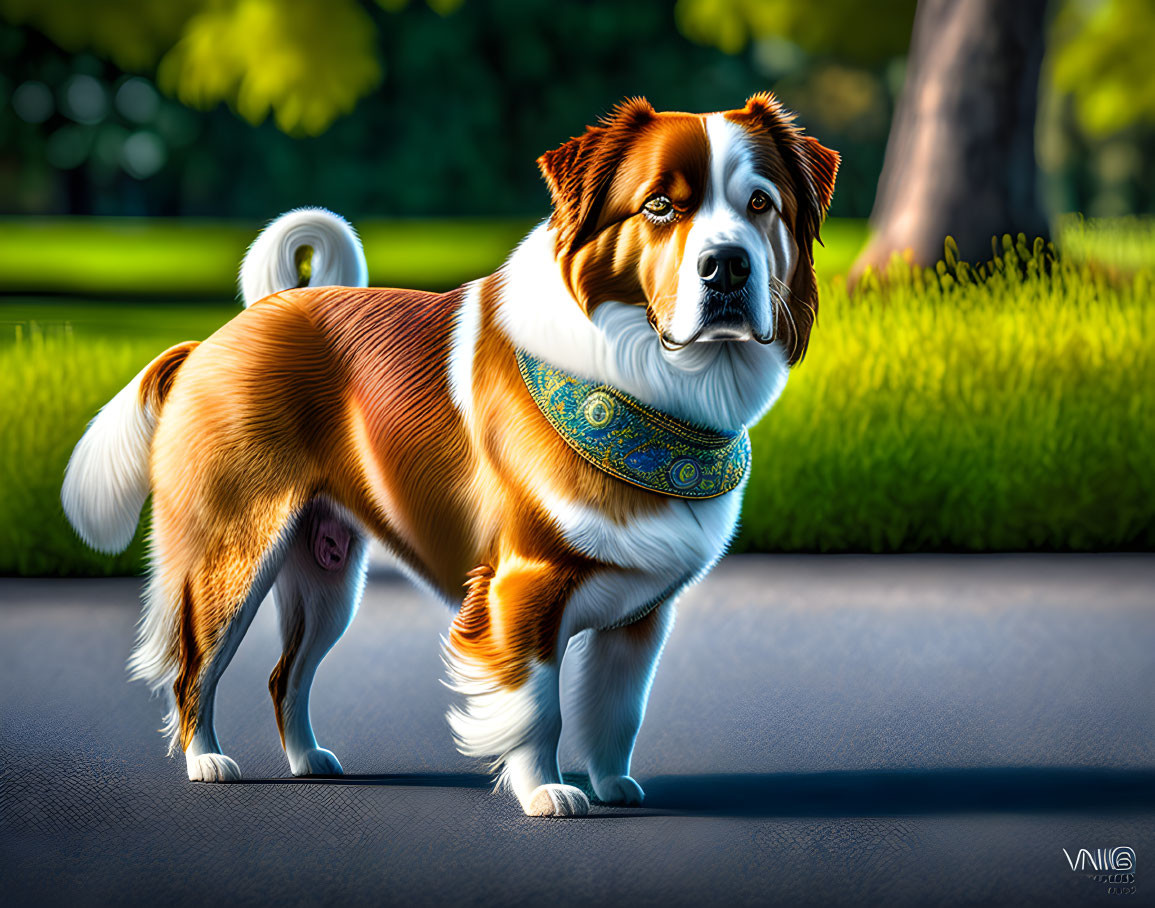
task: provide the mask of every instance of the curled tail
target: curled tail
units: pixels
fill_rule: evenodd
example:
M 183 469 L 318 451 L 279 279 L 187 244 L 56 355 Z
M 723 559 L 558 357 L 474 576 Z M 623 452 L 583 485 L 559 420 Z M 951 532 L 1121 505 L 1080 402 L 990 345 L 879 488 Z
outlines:
M 368 286 L 367 267 L 361 242 L 351 225 L 339 216 L 323 208 L 301 208 L 283 214 L 262 230 L 245 255 L 240 272 L 240 284 L 245 307 L 276 292 L 300 286 Z
M 143 505 L 150 491 L 149 472 L 150 450 L 157 419 L 176 372 L 199 342 L 187 341 L 168 349 L 149 364 L 97 414 L 74 449 L 66 469 L 61 498 L 66 516 L 78 534 L 92 548 L 111 554 L 124 550 L 133 538 Z

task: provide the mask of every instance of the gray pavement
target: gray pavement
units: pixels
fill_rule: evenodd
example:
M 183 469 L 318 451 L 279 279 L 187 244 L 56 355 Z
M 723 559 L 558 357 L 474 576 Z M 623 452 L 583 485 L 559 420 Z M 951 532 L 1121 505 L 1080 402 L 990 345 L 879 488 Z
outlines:
M 441 686 L 438 641 L 449 614 L 396 577 L 376 576 L 354 625 L 320 670 L 313 703 L 319 739 L 339 755 L 349 775 L 344 780 L 291 781 L 279 745 L 265 680 L 279 652 L 271 610 L 264 607 L 221 685 L 217 729 L 247 780 L 227 787 L 188 783 L 182 760 L 164 757 L 157 704 L 123 676 L 137 610 L 138 581 L 0 580 L 0 901 L 6 904 L 567 904 L 1155 904 L 1155 760 L 1155 555 L 1088 556 L 733 557 L 684 598 L 635 754 L 634 773 L 648 793 L 637 810 L 599 807 L 585 820 L 527 820 L 510 797 L 492 795 L 478 765 L 453 751 L 443 716 L 450 694 Z M 1136 895 L 1118 900 L 1085 873 L 1072 872 L 1062 852 L 1122 845 L 1136 849 Z M 563 741 L 563 767 L 576 770 Z

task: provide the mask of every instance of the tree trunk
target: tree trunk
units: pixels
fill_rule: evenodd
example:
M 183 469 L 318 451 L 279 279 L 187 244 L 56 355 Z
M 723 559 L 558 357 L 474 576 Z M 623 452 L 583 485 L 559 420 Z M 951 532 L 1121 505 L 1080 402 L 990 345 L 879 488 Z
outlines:
M 895 252 L 912 251 L 915 262 L 928 267 L 942 257 L 945 236 L 954 236 L 963 260 L 989 259 L 993 234 L 1025 232 L 1029 237 L 1047 234 L 1047 221 L 1040 207 L 1034 136 L 1040 68 L 1043 51 L 1046 0 L 918 0 L 907 75 L 892 127 L 871 220 L 872 238 L 852 269 L 856 278 L 867 265 L 884 266 Z

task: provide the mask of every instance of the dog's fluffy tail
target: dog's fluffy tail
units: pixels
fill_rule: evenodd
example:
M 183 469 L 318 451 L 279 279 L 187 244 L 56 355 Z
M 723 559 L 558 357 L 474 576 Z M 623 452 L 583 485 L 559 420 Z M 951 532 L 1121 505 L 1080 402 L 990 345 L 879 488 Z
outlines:
M 81 538 L 94 549 L 111 554 L 123 551 L 133 539 L 143 505 L 150 491 L 149 468 L 152 439 L 158 417 L 176 372 L 199 342 L 187 341 L 170 348 L 150 363 L 93 418 L 73 452 L 67 466 L 61 494 L 62 503 L 66 516 Z
M 300 286 L 368 286 L 367 267 L 361 242 L 351 225 L 338 215 L 323 208 L 301 208 L 283 214 L 262 230 L 245 255 L 240 272 L 241 293 L 245 307 L 276 292 Z

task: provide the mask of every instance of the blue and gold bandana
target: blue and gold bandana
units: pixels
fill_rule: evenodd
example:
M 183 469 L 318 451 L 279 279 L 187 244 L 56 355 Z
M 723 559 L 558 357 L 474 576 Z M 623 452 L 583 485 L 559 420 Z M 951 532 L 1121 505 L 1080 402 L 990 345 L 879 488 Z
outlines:
M 750 443 L 747 431 L 720 432 L 678 420 L 612 387 L 577 377 L 542 362 L 524 351 L 517 351 L 518 366 L 531 397 L 560 436 L 584 459 L 610 475 L 650 491 L 679 498 L 702 499 L 715 497 L 735 489 L 743 480 L 750 463 Z

